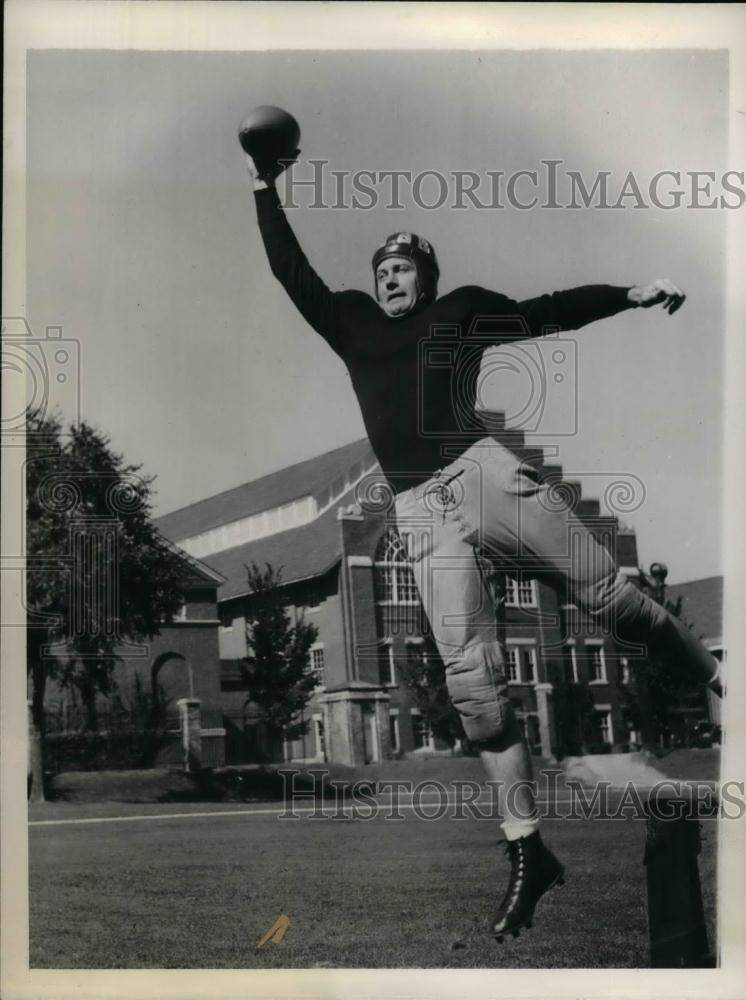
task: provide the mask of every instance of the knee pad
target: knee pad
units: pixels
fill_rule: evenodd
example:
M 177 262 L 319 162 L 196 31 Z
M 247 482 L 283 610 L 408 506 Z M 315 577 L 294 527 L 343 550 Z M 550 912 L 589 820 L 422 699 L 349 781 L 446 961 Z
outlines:
M 467 738 L 473 742 L 480 742 L 494 739 L 501 736 L 512 713 L 505 676 L 503 657 L 498 643 L 494 642 L 472 643 L 446 660 L 446 680 L 451 701 L 459 713 Z

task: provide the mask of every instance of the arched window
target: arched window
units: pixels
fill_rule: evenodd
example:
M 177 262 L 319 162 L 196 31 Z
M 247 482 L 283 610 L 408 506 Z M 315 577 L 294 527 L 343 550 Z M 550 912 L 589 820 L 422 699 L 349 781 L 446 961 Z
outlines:
M 412 539 L 410 534 L 401 535 L 389 527 L 382 537 L 376 552 L 375 566 L 376 600 L 378 604 L 394 606 L 415 606 L 419 604 L 419 598 L 411 565 L 410 552 L 412 548 Z

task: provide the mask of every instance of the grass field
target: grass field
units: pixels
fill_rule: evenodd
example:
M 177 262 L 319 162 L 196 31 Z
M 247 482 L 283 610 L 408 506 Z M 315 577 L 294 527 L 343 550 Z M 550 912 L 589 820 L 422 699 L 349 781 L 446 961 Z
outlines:
M 550 892 L 538 906 L 534 929 L 500 946 L 488 935 L 488 921 L 508 874 L 496 821 L 447 817 L 429 822 L 408 811 L 403 819 L 279 819 L 270 807 L 201 803 L 157 805 L 56 803 L 34 809 L 32 820 L 64 819 L 63 824 L 30 826 L 30 958 L 32 968 L 198 968 L 334 967 L 579 968 L 644 967 L 648 964 L 647 913 L 643 857 L 645 826 L 641 821 L 547 820 L 543 826 L 545 838 L 567 866 L 567 884 Z M 715 824 L 706 820 L 700 867 L 711 940 L 715 906 Z M 256 945 L 280 914 L 288 915 L 291 924 L 281 944 Z M 129 819 L 111 822 L 69 822 L 108 814 Z M 144 819 L 139 816 L 169 813 L 171 818 Z

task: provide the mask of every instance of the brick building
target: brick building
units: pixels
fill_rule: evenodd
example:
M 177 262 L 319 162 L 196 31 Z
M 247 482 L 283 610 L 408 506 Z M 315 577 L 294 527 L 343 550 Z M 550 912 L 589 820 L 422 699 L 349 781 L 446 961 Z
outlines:
M 402 665 L 408 658 L 437 656 L 422 617 L 408 560 L 406 544 L 388 523 L 375 486 L 381 474 L 366 438 L 160 517 L 159 530 L 223 577 L 218 596 L 222 699 L 227 761 L 236 763 L 256 759 L 262 748 L 262 735 L 238 662 L 246 655 L 245 623 L 250 606 L 246 568 L 252 561 L 282 569 L 286 606 L 291 614 L 304 614 L 320 631 L 308 666 L 318 675 L 318 687 L 305 713 L 310 726 L 306 737 L 284 748 L 287 759 L 355 764 L 377 761 L 390 756 L 443 749 L 435 744 L 402 679 Z M 574 606 L 563 603 L 551 588 L 535 578 L 503 577 L 497 580 L 504 596 L 504 624 L 511 697 L 531 748 L 544 754 L 625 746 L 631 738 L 623 716 L 620 688 L 628 679 L 624 652 L 610 635 L 597 631 Z M 634 531 L 620 525 L 615 517 L 601 514 L 598 500 L 583 498 L 579 483 L 564 483 L 561 466 L 544 464 L 542 450 L 526 447 L 522 432 L 504 429 L 499 415 L 493 415 L 489 433 L 525 460 L 533 464 L 569 498 L 576 513 L 613 553 L 623 571 L 636 578 L 638 562 Z
M 183 568 L 183 605 L 173 622 L 163 625 L 159 634 L 144 644 L 122 644 L 116 651 L 120 658 L 115 668 L 116 695 L 121 705 L 133 706 L 139 689 L 152 703 L 160 724 L 165 725 L 170 737 L 163 740 L 154 764 L 158 766 L 180 765 L 183 760 L 181 730 L 182 720 L 178 702 L 182 699 L 197 699 L 199 703 L 202 755 L 202 764 L 217 767 L 225 762 L 225 735 L 219 665 L 217 591 L 223 580 L 220 574 L 185 552 L 180 552 Z M 62 688 L 50 678 L 45 689 L 45 708 L 51 732 L 61 737 L 80 727 L 81 706 L 74 689 Z M 99 698 L 103 719 L 111 706 L 110 699 Z M 61 648 L 60 658 L 67 654 Z

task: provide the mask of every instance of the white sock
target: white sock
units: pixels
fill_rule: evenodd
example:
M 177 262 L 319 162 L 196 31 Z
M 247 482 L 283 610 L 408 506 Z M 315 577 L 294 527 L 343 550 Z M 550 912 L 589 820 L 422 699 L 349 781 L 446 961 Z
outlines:
M 501 824 L 501 828 L 505 836 L 506 840 L 511 841 L 531 836 L 533 834 L 538 831 L 539 825 L 539 818 L 537 814 L 528 819 L 508 819 Z

